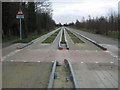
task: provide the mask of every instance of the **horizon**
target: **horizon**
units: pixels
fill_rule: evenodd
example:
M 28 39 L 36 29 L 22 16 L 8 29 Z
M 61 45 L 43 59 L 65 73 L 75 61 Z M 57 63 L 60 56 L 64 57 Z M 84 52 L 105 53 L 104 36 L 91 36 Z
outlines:
M 86 18 L 87 20 L 90 15 L 92 19 L 93 18 L 104 16 L 107 16 L 112 12 L 118 13 L 118 4 L 119 0 L 93 0 L 89 1 L 91 0 L 65 0 L 67 1 L 63 0 L 60 1 L 56 0 L 52 0 L 51 3 L 52 1 L 53 17 L 53 18 L 57 24 L 61 23 L 62 24 L 74 22 L 77 20 L 81 21 L 84 16 L 85 20 Z M 88 7 L 85 6 L 89 6 L 89 10 Z

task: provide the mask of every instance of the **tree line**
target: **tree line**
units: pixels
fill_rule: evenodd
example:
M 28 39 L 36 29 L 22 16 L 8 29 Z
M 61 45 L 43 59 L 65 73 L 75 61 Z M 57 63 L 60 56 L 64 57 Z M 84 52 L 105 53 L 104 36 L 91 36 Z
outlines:
M 85 30 L 85 29 L 89 31 L 89 32 L 93 32 L 97 34 L 100 34 L 113 37 L 118 38 L 118 33 L 119 35 L 118 30 L 118 16 L 115 12 L 108 15 L 109 16 L 104 16 L 93 18 L 92 19 L 90 15 L 89 18 L 85 20 L 84 16 L 82 19 L 82 21 L 76 20 L 75 24 L 74 22 L 67 24 L 65 24 L 65 26 L 69 26 L 79 29 L 83 30 L 81 29 Z
M 16 19 L 16 13 L 21 9 L 25 16 L 24 15 L 24 19 L 22 19 L 22 30 L 23 38 L 27 38 L 28 36 L 32 34 L 36 34 L 37 35 L 48 31 L 54 28 L 55 27 L 55 23 L 53 19 L 52 18 L 52 12 L 51 3 L 47 3 L 46 0 L 42 1 L 44 2 L 3 2 L 2 5 L 2 37 L 3 39 L 8 38 L 12 36 L 18 36 L 19 38 L 19 19 Z

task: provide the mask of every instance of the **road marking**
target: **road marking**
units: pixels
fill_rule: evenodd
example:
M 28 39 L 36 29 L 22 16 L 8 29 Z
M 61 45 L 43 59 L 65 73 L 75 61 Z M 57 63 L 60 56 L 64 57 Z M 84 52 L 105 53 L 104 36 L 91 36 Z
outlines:
M 15 60 L 10 60 L 12 62 Z
M 83 63 L 85 62 L 80 62 Z
M 12 52 L 11 52 L 8 54 L 2 57 L 1 61 L 5 60 L 7 58 L 16 54 L 16 53 L 21 51 L 23 49 L 19 50 L 16 50 Z
M 103 47 L 105 45 L 99 44 L 91 39 L 75 31 L 72 31 L 75 33 L 85 38 L 90 41 L 99 45 Z M 111 52 L 109 51 L 107 51 L 109 54 L 116 58 L 118 58 L 118 56 L 117 56 Z M 113 45 L 108 45 L 111 46 Z
M 96 62 L 94 63 L 98 63 L 100 62 Z
M 118 58 L 118 56 L 113 53 L 109 51 L 104 51 L 110 54 L 112 56 L 116 58 Z
M 110 62 L 111 64 L 115 62 Z
M 36 62 L 40 62 L 42 61 L 38 61 Z
M 22 51 L 20 50 L 16 50 L 16 52 Z
M 54 63 L 54 61 L 50 61 L 53 63 Z

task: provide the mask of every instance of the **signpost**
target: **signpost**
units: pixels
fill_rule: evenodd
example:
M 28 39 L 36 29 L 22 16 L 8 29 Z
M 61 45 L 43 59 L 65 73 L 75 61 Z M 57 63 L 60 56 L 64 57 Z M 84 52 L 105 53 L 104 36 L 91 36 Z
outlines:
M 19 19 L 20 19 L 20 40 L 22 40 L 22 25 L 21 27 L 22 23 L 21 25 L 21 19 L 24 19 L 24 15 L 22 11 L 20 9 L 16 15 L 16 18 Z

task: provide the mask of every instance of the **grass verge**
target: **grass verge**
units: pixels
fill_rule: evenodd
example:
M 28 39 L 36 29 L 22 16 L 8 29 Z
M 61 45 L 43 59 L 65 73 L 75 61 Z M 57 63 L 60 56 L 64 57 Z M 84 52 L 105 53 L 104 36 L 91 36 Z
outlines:
M 69 35 L 74 43 L 84 43 L 81 39 L 77 37 L 72 33 L 69 31 L 67 31 Z
M 110 31 L 109 30 L 108 35 L 102 34 L 98 34 L 93 30 L 83 28 L 77 29 L 79 28 L 74 28 L 76 29 L 87 32 L 94 34 L 99 35 L 110 38 L 115 39 L 120 39 L 119 36 L 119 35 L 118 31 Z
M 41 43 L 52 43 L 56 37 L 59 32 L 59 30 L 53 34 L 45 40 Z
M 64 30 L 62 33 L 62 39 L 61 43 L 63 43 L 64 45 L 65 41 Z
M 2 39 L 2 43 L 3 43 L 16 40 L 20 38 L 16 36 L 11 36 L 8 38 Z
M 48 31 L 43 33 L 42 33 L 38 35 L 30 36 L 29 37 L 22 40 L 18 40 L 13 43 L 28 43 L 33 40 L 38 38 L 52 31 Z

